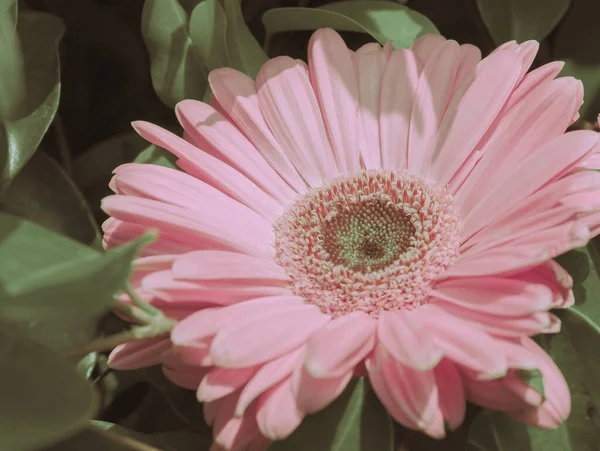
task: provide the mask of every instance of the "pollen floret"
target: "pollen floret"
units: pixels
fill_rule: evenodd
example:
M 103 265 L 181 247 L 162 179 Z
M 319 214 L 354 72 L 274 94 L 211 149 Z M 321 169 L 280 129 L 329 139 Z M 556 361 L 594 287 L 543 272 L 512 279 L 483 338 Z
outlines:
M 323 312 L 336 316 L 356 310 L 364 311 L 375 317 L 383 310 L 412 309 L 426 301 L 429 283 L 457 259 L 459 245 L 458 218 L 453 209 L 452 200 L 448 194 L 414 176 L 392 171 L 364 171 L 357 175 L 338 179 L 329 184 L 309 192 L 297 200 L 275 223 L 277 252 L 276 259 L 292 279 L 293 290 L 308 302 L 319 306 Z

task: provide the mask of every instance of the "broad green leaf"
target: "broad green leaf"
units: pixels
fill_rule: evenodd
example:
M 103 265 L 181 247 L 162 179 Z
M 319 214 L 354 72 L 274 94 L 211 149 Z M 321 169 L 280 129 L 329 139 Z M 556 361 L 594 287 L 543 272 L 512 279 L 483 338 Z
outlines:
M 317 8 L 301 8 L 295 7 L 270 9 L 263 16 L 263 22 L 269 35 L 280 32 L 303 30 L 314 30 L 325 27 L 329 27 L 341 31 L 349 31 L 367 33 L 383 44 L 391 40 L 394 48 L 407 48 L 421 35 L 431 33 L 440 34 L 435 26 L 424 16 L 403 5 L 386 1 L 342 1 L 333 3 Z
M 271 451 L 369 451 L 373 450 L 382 451 L 394 451 L 393 422 L 366 381 L 361 378 L 351 382 L 344 392 L 335 402 L 319 413 L 306 417 L 302 423 L 292 435 L 283 441 L 273 443 L 267 450 Z
M 0 442 L 3 451 L 19 451 L 37 449 L 41 446 L 58 441 L 84 427 L 88 420 L 95 414 L 98 402 L 96 392 L 70 365 L 42 345 L 22 336 L 18 331 L 13 331 L 5 325 L 0 326 L 0 372 L 2 379 L 0 386 Z
M 523 425 L 500 413 L 488 413 L 480 415 L 475 421 L 471 429 L 469 440 L 473 448 L 482 451 L 596 451 L 599 442 L 600 418 L 598 414 L 600 406 L 600 360 L 597 353 L 600 348 L 600 330 L 589 319 L 574 309 L 557 312 L 562 322 L 562 331 L 554 335 L 544 335 L 539 338 L 540 343 L 560 368 L 569 386 L 572 400 L 571 414 L 565 423 L 555 430 L 541 430 Z
M 15 32 L 16 18 L 9 2 L 0 6 L 0 118 L 10 118 L 13 113 L 18 107 L 23 100 L 25 92 L 23 66 L 23 61 L 19 41 Z
M 498 45 L 511 40 L 521 42 L 532 39 L 540 41 L 546 38 L 551 31 L 556 27 L 569 8 L 570 0 L 477 0 L 477 4 L 483 20 L 494 40 Z
M 595 324 L 600 324 L 600 253 L 597 247 L 598 240 L 593 240 L 585 247 L 572 250 L 556 258 L 556 261 L 567 270 L 573 279 L 573 290 L 575 298 L 575 309 L 589 317 Z
M 200 56 L 205 66 L 209 70 L 229 66 L 229 61 L 226 39 L 227 21 L 224 10 L 218 0 L 204 0 L 193 9 L 190 19 L 189 27 L 191 39 L 194 47 Z
M 108 310 L 114 302 L 113 295 L 123 287 L 129 276 L 131 263 L 141 247 L 154 237 L 149 233 L 138 240 L 104 253 L 92 249 L 30 222 L 10 215 L 0 214 L 0 317 L 27 324 L 39 321 L 49 321 L 66 325 L 95 318 Z
M 57 18 L 49 14 L 27 11 L 19 15 L 17 28 L 23 56 L 25 79 L 25 97 L 8 119 L 0 120 L 0 193 L 4 190 L 15 176 L 32 156 L 50 125 L 57 110 L 60 92 L 58 45 L 64 31 L 63 23 Z
M 100 231 L 85 200 L 74 183 L 54 160 L 42 152 L 38 152 L 28 163 L 13 181 L 5 193 L 1 206 L 4 211 L 35 222 L 54 231 L 89 245 L 100 241 Z
M 583 118 L 595 123 L 600 107 L 600 51 L 598 51 L 598 42 L 600 42 L 600 28 L 597 23 L 600 16 L 600 2 L 583 0 L 571 0 L 571 7 L 553 34 L 551 59 L 565 61 L 565 66 L 560 76 L 572 76 L 582 81 L 584 86 L 584 103 L 580 109 L 580 113 Z
M 15 30 L 16 26 L 18 11 L 18 5 L 17 0 L 0 0 L 0 12 L 9 11 L 11 20 L 14 25 Z
M 100 435 L 97 430 L 98 429 L 110 432 L 110 434 L 104 434 L 104 440 L 117 437 L 122 437 L 121 442 L 121 446 L 127 443 L 127 439 L 131 439 L 157 448 L 163 451 L 208 451 L 212 443 L 212 438 L 210 434 L 202 434 L 184 430 L 172 431 L 159 433 L 147 434 L 141 433 L 115 424 L 102 421 L 93 421 L 96 431 L 96 435 Z M 79 448 L 73 448 L 73 451 L 78 451 Z
M 227 20 L 227 25 L 226 40 L 231 67 L 240 71 L 255 79 L 259 70 L 268 59 L 267 55 L 261 46 L 256 40 L 250 31 L 244 20 L 241 9 L 241 0 L 221 0 Z
M 188 27 L 189 23 L 189 15 L 194 7 L 198 4 L 200 0 L 146 0 L 142 14 L 142 34 L 150 55 L 151 65 L 151 76 L 154 88 L 160 98 L 167 106 L 174 107 L 176 103 L 184 99 L 202 99 L 207 86 L 207 73 L 206 68 L 199 55 L 193 46 Z
M 150 145 L 145 149 L 135 158 L 134 162 L 138 163 L 153 164 L 159 165 L 176 169 L 179 169 L 175 163 L 177 159 L 173 154 L 162 148 L 155 145 Z

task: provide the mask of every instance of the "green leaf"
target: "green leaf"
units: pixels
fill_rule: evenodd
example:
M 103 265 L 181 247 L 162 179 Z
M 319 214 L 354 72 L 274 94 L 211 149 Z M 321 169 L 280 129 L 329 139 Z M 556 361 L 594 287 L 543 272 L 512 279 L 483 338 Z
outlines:
M 114 294 L 123 288 L 129 276 L 131 263 L 141 247 L 153 238 L 152 234 L 145 235 L 138 240 L 104 253 L 99 252 L 30 222 L 10 215 L 0 214 L 0 316 L 26 324 L 45 321 L 68 325 L 98 317 L 112 307 Z
M 38 152 L 29 162 L 13 181 L 5 193 L 2 205 L 3 211 L 31 220 L 47 228 L 86 244 L 91 244 L 100 240 L 100 232 L 86 201 L 73 182 L 55 161 L 42 152 Z
M 599 410 L 600 394 L 600 360 L 597 355 L 600 344 L 600 329 L 586 317 L 574 309 L 557 312 L 562 322 L 562 331 L 554 335 L 544 335 L 539 337 L 540 343 L 560 368 L 569 386 L 572 400 L 571 416 L 557 430 L 542 430 L 526 426 L 510 419 L 502 413 L 488 413 L 480 415 L 475 421 L 470 431 L 469 439 L 472 446 L 481 451 L 596 451 L 599 440 L 600 422 Z
M 0 386 L 0 425 L 0 441 L 3 451 L 20 451 L 32 449 L 55 442 L 81 429 L 96 412 L 98 401 L 94 390 L 71 366 L 42 345 L 21 336 L 17 331 L 13 331 L 5 325 L 0 328 L 0 372 L 2 379 Z
M 204 0 L 193 9 L 190 19 L 189 27 L 191 39 L 194 47 L 200 56 L 205 66 L 210 70 L 228 66 L 229 62 L 228 52 L 226 40 L 227 20 L 224 10 L 218 0 Z
M 207 86 L 207 70 L 199 55 L 193 46 L 188 27 L 189 23 L 189 14 L 200 0 L 146 0 L 142 14 L 142 35 L 150 55 L 151 65 L 151 77 L 154 88 L 160 98 L 167 106 L 174 107 L 176 103 L 184 99 L 193 99 L 202 100 Z
M 150 145 L 145 149 L 135 158 L 134 162 L 138 163 L 153 164 L 178 169 L 178 167 L 176 164 L 177 158 L 173 154 L 162 148 L 155 145 Z
M 0 118 L 10 118 L 24 98 L 25 91 L 23 67 L 23 61 L 19 41 L 15 32 L 16 18 L 9 2 L 0 5 Z
M 374 450 L 381 451 L 394 451 L 393 428 L 391 419 L 364 378 L 360 378 L 351 382 L 344 392 L 336 401 L 319 413 L 306 417 L 302 423 L 292 435 L 283 441 L 273 443 L 267 450 L 271 451 L 368 451 Z
M 477 4 L 483 20 L 494 40 L 499 45 L 512 39 L 521 42 L 532 39 L 540 41 L 547 37 L 550 32 L 556 27 L 569 8 L 570 0 L 477 0 Z
M 19 15 L 17 30 L 20 40 L 24 63 L 25 83 L 25 97 L 11 117 L 0 122 L 0 194 L 10 182 L 32 156 L 51 123 L 57 110 L 60 92 L 58 45 L 64 31 L 63 23 L 55 17 L 44 13 L 26 11 Z
M 256 40 L 245 23 L 241 8 L 241 0 L 221 0 L 228 23 L 226 37 L 227 41 L 227 45 L 231 67 L 238 70 L 255 79 L 259 70 L 268 59 L 267 55 L 261 46 Z
M 579 112 L 583 118 L 595 123 L 597 115 L 600 110 L 600 53 L 597 48 L 600 41 L 600 28 L 597 23 L 600 16 L 600 2 L 581 0 L 571 0 L 571 7 L 553 34 L 552 39 L 552 50 L 551 59 L 565 61 L 565 66 L 560 76 L 572 76 L 582 81 L 584 86 L 584 102 Z
M 412 10 L 405 6 L 387 1 L 342 1 L 333 3 L 317 8 L 277 8 L 269 10 L 263 15 L 263 22 L 269 35 L 280 32 L 303 30 L 314 30 L 325 27 L 329 27 L 339 31 L 349 31 L 367 33 L 383 44 L 391 40 L 394 48 L 407 48 L 421 35 L 431 33 L 440 34 L 435 26 L 424 16 Z
M 148 434 L 141 433 L 115 424 L 102 421 L 92 421 L 98 430 L 110 431 L 111 435 L 105 434 L 106 438 L 118 436 L 126 438 L 120 443 L 126 443 L 127 438 L 156 447 L 163 451 L 201 451 L 208 450 L 212 443 L 212 438 L 210 434 L 201 434 L 185 430 Z M 84 449 L 88 451 L 88 448 L 73 448 L 73 451 L 79 451 L 79 449 Z M 99 447 L 97 451 L 102 451 Z

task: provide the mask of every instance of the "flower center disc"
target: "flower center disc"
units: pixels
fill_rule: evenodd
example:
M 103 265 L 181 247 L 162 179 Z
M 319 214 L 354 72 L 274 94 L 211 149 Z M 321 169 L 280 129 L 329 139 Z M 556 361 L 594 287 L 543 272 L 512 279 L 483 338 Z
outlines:
M 416 177 L 396 172 L 366 171 L 351 177 L 341 178 L 302 196 L 275 222 L 277 261 L 291 278 L 293 290 L 308 302 L 319 306 L 323 312 L 336 316 L 358 310 L 376 317 L 381 310 L 411 309 L 425 303 L 430 282 L 456 260 L 459 245 L 458 222 L 450 196 Z

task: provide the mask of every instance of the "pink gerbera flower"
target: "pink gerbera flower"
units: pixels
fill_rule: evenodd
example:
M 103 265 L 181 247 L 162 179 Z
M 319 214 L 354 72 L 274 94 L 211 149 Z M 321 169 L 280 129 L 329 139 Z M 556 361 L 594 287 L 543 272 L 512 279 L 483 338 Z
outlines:
M 186 99 L 177 106 L 177 115 L 185 131 L 185 140 L 147 122 L 133 124 L 142 137 L 176 154 L 181 171 L 153 165 L 129 164 L 117 168 L 111 185 L 116 194 L 102 203 L 110 218 L 104 225 L 106 247 L 116 246 L 150 228 L 160 229 L 159 239 L 135 262 L 134 284 L 148 301 L 179 321 L 170 338 L 131 343 L 117 348 L 110 357 L 114 368 L 131 368 L 159 363 L 176 384 L 197 390 L 199 400 L 205 402 L 206 420 L 214 426 L 215 449 L 256 450 L 291 433 L 305 417 L 331 403 L 355 375 L 366 375 L 388 412 L 401 424 L 439 438 L 463 422 L 466 399 L 540 428 L 555 428 L 569 415 L 570 395 L 560 371 L 530 336 L 558 331 L 561 323 L 549 310 L 572 306 L 571 278 L 552 258 L 584 243 L 599 230 L 600 175 L 589 168 L 598 166 L 599 137 L 594 131 L 564 132 L 576 117 L 582 98 L 582 83 L 572 78 L 555 78 L 563 64 L 554 62 L 527 73 L 538 48 L 537 42 L 507 43 L 482 60 L 478 49 L 436 36 L 424 36 L 409 51 L 369 44 L 352 53 L 333 30 L 317 30 L 309 43 L 309 64 L 286 57 L 273 58 L 262 67 L 256 82 L 233 69 L 218 69 L 209 74 L 214 106 Z M 521 379 L 522 370 L 541 370 L 546 388 L 544 397 Z

